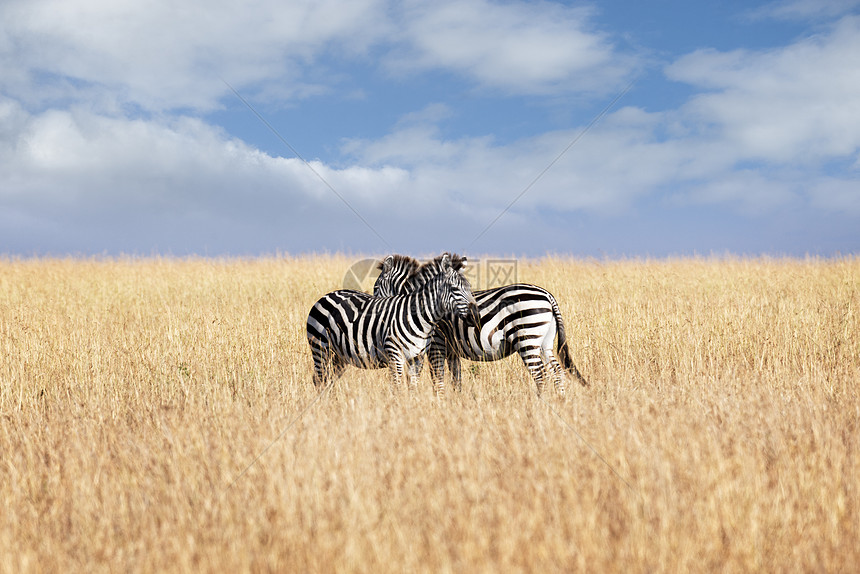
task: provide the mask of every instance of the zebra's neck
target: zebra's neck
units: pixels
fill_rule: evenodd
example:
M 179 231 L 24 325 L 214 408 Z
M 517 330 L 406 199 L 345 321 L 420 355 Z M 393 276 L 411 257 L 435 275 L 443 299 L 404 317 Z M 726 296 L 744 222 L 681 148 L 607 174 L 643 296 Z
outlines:
M 421 314 L 423 319 L 429 322 L 427 332 L 432 331 L 432 327 L 444 317 L 448 314 L 443 301 L 446 290 L 451 290 L 447 285 L 445 276 L 440 274 L 430 280 L 411 293 L 405 296 L 407 300 L 407 305 L 412 313 Z
M 439 266 L 434 263 L 423 267 L 416 273 L 409 277 L 405 283 L 405 289 L 408 291 L 417 291 L 427 284 L 432 282 L 434 278 L 439 277 L 441 273 Z

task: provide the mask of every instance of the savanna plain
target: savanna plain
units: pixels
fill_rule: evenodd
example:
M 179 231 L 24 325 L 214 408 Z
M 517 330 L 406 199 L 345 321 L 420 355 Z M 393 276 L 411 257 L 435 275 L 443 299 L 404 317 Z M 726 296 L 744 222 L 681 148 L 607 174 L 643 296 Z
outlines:
M 517 280 L 547 287 L 559 300 L 574 361 L 591 385 L 583 388 L 571 380 L 563 398 L 549 384 L 539 398 L 519 357 L 492 363 L 464 363 L 463 390 L 435 398 L 426 368 L 416 389 L 392 388 L 387 372 L 351 369 L 328 390 L 314 388 L 304 322 L 316 298 L 339 287 L 355 258 L 331 255 L 244 259 L 162 258 L 0 259 L 0 571 L 545 572 L 711 572 L 856 571 L 860 561 L 860 259 L 701 257 L 653 260 L 583 260 L 552 257 L 518 261 Z

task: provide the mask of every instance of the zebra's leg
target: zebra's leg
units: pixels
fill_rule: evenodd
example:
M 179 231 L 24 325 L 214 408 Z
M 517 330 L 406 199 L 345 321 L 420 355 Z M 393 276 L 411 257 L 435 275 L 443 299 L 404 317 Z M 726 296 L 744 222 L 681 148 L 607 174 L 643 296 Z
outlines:
M 333 359 L 331 363 L 331 370 L 330 375 L 332 381 L 339 379 L 343 374 L 347 366 L 345 362 L 338 357 Z
M 341 377 L 346 368 L 346 364 L 340 358 L 335 356 L 329 359 L 321 359 L 318 365 L 315 359 L 314 374 L 314 383 L 316 387 L 324 386 L 331 383 Z
M 540 351 L 535 346 L 519 346 L 517 350 L 525 365 L 535 382 L 537 394 L 541 395 L 545 385 L 545 379 L 546 371 Z
M 536 391 L 538 396 L 542 395 L 545 385 L 545 378 L 546 370 L 542 363 L 536 367 L 530 370 L 530 372 L 535 381 L 536 385 Z
M 326 343 L 316 338 L 310 338 L 309 341 L 311 348 L 313 361 L 314 365 L 313 382 L 316 387 L 326 384 L 331 379 L 332 363 L 333 357 L 329 347 Z
M 405 375 L 408 377 L 406 361 L 402 353 L 397 348 L 389 348 L 387 354 L 390 373 L 395 388 L 400 388 Z
M 445 339 L 434 333 L 434 335 L 427 353 L 431 371 L 431 377 L 436 396 L 440 397 L 444 397 L 445 391 L 444 382 L 446 351 Z
M 457 392 L 462 392 L 462 386 L 461 360 L 456 352 L 449 352 L 447 360 L 448 366 L 451 373 L 452 381 L 452 385 Z
M 328 379 L 328 375 L 327 372 L 328 370 L 324 364 L 317 364 L 317 361 L 315 359 L 314 364 L 313 383 L 317 388 L 325 384 Z
M 409 362 L 409 372 L 410 376 L 415 378 L 419 377 L 423 369 L 424 359 L 424 355 L 420 355 Z
M 410 389 L 417 389 L 418 381 L 423 365 L 423 356 L 419 356 L 407 361 L 407 365 L 408 369 L 406 374 Z
M 543 349 L 541 354 L 543 362 L 547 365 L 548 371 L 553 380 L 557 392 L 561 397 L 565 397 L 565 378 L 563 369 L 553 353 L 551 349 Z

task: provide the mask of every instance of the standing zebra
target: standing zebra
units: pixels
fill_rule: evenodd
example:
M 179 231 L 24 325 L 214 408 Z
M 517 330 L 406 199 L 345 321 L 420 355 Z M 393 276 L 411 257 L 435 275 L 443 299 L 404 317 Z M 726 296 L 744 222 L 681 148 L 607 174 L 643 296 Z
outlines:
M 563 367 L 583 385 L 588 385 L 572 361 L 566 337 L 563 319 L 554 296 L 542 287 L 526 284 L 515 284 L 496 288 L 474 292 L 479 314 L 478 321 L 467 322 L 456 316 L 449 316 L 439 322 L 433 335 L 428 354 L 433 382 L 437 389 L 444 387 L 444 364 L 447 359 L 455 388 L 461 389 L 461 357 L 477 361 L 494 361 L 518 353 L 535 381 L 539 395 L 543 389 L 547 368 L 559 394 L 565 393 Z M 436 258 L 422 265 L 410 257 L 389 255 L 374 286 L 374 295 L 379 296 L 411 292 L 440 272 L 441 258 Z M 455 254 L 450 257 L 456 270 L 465 264 L 466 259 Z M 551 348 L 558 334 L 558 360 Z
M 439 274 L 409 293 L 376 298 L 360 291 L 342 290 L 329 293 L 318 300 L 310 311 L 307 322 L 307 336 L 314 362 L 314 384 L 318 386 L 340 376 L 348 364 L 363 368 L 381 368 L 388 365 L 395 384 L 400 385 L 405 373 L 408 382 L 420 367 L 419 360 L 429 345 L 436 324 L 443 316 L 454 316 L 466 319 L 476 313 L 475 302 L 468 280 L 452 266 L 450 257 L 447 253 L 440 258 Z

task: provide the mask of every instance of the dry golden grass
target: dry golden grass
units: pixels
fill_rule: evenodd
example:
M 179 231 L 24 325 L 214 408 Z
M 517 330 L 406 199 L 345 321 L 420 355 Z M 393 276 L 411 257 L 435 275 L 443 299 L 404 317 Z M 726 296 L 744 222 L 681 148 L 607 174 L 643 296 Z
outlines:
M 386 372 L 351 370 L 321 397 L 311 383 L 311 360 L 304 333 L 307 310 L 322 293 L 337 288 L 351 259 L 334 257 L 245 260 L 0 260 L 0 571 L 224 571 L 505 572 L 852 571 L 860 564 L 860 397 L 860 260 L 700 259 L 601 262 L 559 259 L 519 262 L 519 280 L 545 285 L 560 301 L 576 363 L 592 385 L 558 398 L 550 386 L 539 400 L 519 358 L 488 364 L 464 363 L 464 391 L 436 401 L 426 371 L 417 392 L 392 391 Z

